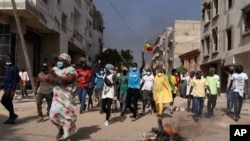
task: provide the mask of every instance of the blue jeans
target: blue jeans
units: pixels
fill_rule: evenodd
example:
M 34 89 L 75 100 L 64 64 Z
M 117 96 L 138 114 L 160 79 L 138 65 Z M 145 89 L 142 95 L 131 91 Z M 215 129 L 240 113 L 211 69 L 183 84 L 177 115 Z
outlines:
M 227 111 L 231 111 L 234 105 L 234 98 L 235 100 L 234 95 L 233 90 L 232 90 L 228 88 L 227 89 Z
M 86 106 L 85 108 L 86 104 L 85 106 L 87 92 L 88 88 L 79 88 L 78 86 L 77 91 L 78 96 L 80 103 L 80 111 L 85 111 L 85 110 Z
M 123 92 L 125 93 L 120 93 L 119 100 L 121 101 L 119 102 L 123 104 L 122 105 L 121 110 L 122 108 L 121 112 L 124 113 L 126 109 L 126 105 L 127 107 L 126 102 L 127 92 Z
M 195 117 L 201 117 L 203 111 L 204 103 L 204 97 L 198 97 L 194 96 L 193 98 L 194 102 L 194 113 Z
M 243 101 L 243 96 L 242 98 L 239 94 L 239 92 L 234 92 L 234 99 L 235 97 L 234 104 L 234 111 L 235 117 L 239 117 L 242 107 Z

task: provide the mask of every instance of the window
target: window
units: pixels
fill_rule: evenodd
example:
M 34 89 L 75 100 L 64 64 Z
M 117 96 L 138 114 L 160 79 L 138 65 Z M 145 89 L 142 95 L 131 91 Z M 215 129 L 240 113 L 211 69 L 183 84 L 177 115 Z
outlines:
M 218 50 L 218 28 L 217 27 L 213 29 L 212 32 L 213 46 L 213 51 L 217 52 Z
M 48 4 L 48 0 L 41 0 L 46 4 Z
M 62 22 L 61 26 L 63 27 L 61 27 L 64 32 L 66 32 L 67 28 L 67 16 L 64 14 L 62 14 Z
M 209 2 L 206 6 L 205 13 L 205 23 L 206 23 L 210 22 L 211 18 L 211 6 Z
M 226 35 L 227 38 L 226 41 L 227 46 L 227 50 L 231 50 L 232 48 L 232 30 L 231 29 L 232 28 L 226 30 L 227 37 Z
M 3 55 L 10 54 L 11 42 L 10 26 L 8 25 L 6 25 L 0 24 L 0 55 Z
M 218 0 L 213 0 L 213 17 L 216 17 L 218 14 Z
M 210 53 L 210 37 L 209 36 L 205 38 L 205 41 L 207 53 L 208 56 Z
M 242 16 L 243 20 L 243 33 L 248 32 L 250 32 L 250 4 L 244 8 L 243 11 L 243 18 Z
M 57 0 L 57 5 L 61 6 L 61 0 Z
M 232 6 L 232 0 L 228 0 L 228 8 L 229 10 Z

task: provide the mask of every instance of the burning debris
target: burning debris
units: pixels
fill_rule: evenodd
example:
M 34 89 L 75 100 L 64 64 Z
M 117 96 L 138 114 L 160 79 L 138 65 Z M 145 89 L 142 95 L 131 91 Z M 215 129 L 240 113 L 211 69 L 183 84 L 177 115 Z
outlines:
M 158 119 L 158 124 L 159 128 L 158 129 L 156 128 L 152 128 L 151 132 L 147 133 L 143 133 L 141 136 L 141 141 L 187 141 L 190 139 L 186 139 L 179 135 L 178 130 L 176 127 L 172 127 L 172 126 L 168 124 L 162 125 L 162 120 L 160 119 Z

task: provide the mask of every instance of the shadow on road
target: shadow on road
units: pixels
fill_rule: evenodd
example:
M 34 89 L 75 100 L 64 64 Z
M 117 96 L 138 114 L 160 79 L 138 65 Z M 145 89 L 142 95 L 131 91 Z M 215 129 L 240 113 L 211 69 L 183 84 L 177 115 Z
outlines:
M 101 129 L 102 128 L 98 127 L 100 125 L 92 125 L 94 126 L 87 127 L 83 127 L 78 129 L 76 133 L 69 138 L 73 141 L 88 139 L 92 138 L 91 137 L 90 135 L 93 133 L 94 133 Z
M 16 128 L 16 124 L 18 123 L 14 124 L 2 124 L 2 123 L 8 119 L 8 117 L 0 114 L 0 121 L 2 125 L 1 124 L 0 129 L 1 133 L 0 140 L 6 140 L 7 137 L 9 141 L 10 140 L 17 140 L 18 138 L 18 141 L 26 141 L 20 137 L 19 137 L 14 133 L 16 132 L 20 129 Z

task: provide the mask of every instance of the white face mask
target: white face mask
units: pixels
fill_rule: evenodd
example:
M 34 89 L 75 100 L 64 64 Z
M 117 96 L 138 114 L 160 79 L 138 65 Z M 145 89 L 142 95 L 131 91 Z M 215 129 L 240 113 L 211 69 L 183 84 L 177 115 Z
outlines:
M 138 69 L 135 67 L 133 67 L 132 70 L 135 71 Z
M 160 77 L 162 74 L 163 73 L 158 73 L 156 74 Z
M 146 75 L 149 75 L 147 76 L 151 75 L 151 72 L 146 72 Z
M 105 73 L 103 72 L 105 71 L 100 71 L 101 74 Z

